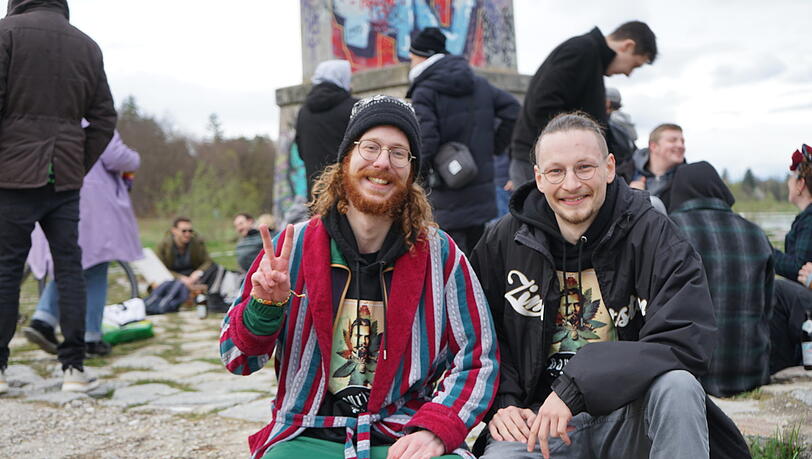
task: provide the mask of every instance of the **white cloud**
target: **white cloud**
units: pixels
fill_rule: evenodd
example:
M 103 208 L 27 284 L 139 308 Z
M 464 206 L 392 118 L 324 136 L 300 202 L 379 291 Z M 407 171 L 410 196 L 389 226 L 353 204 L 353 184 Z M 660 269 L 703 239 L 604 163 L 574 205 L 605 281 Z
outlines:
M 759 175 L 782 175 L 791 152 L 804 142 L 812 143 L 808 120 L 812 119 L 812 56 L 808 49 L 808 18 L 812 16 L 812 2 L 787 0 L 730 0 L 666 2 L 581 0 L 577 2 L 514 0 L 519 71 L 532 75 L 552 49 L 567 38 L 587 32 L 597 24 L 605 34 L 629 19 L 647 21 L 658 37 L 659 55 L 654 65 L 637 70 L 631 78 L 616 76 L 606 80 L 621 91 L 625 109 L 637 123 L 641 141 L 645 141 L 651 128 L 662 122 L 675 122 L 685 127 L 690 160 L 707 160 L 737 177 L 749 166 Z M 94 38 L 104 50 L 108 77 L 117 103 L 133 94 L 145 111 L 173 121 L 180 130 L 203 136 L 210 112 L 217 112 L 227 135 L 277 134 L 279 113 L 274 101 L 275 89 L 301 83 L 301 38 L 298 0 L 245 0 L 229 3 L 213 0 L 69 0 L 72 23 Z

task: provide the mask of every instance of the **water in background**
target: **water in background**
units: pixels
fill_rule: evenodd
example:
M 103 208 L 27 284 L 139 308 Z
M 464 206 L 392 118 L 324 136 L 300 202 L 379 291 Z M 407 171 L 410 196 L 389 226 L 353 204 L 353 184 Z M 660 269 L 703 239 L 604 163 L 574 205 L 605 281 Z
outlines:
M 741 215 L 745 218 L 759 225 L 765 232 L 773 245 L 780 248 L 783 248 L 784 237 L 789 230 L 794 219 L 798 213 L 782 212 L 742 212 Z

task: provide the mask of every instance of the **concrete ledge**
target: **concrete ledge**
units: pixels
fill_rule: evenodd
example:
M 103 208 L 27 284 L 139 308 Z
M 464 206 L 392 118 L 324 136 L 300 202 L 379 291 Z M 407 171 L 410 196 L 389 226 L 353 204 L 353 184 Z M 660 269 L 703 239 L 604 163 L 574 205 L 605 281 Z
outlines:
M 409 84 L 408 76 L 409 65 L 404 63 L 381 68 L 361 71 L 352 74 L 352 91 L 355 96 L 363 96 L 378 93 L 384 93 L 402 97 L 408 88 Z M 519 74 L 512 71 L 489 70 L 474 68 L 475 73 L 486 78 L 492 84 L 515 95 L 522 101 L 531 76 Z M 276 102 L 281 107 L 302 104 L 313 84 L 305 83 L 305 84 L 280 88 L 276 92 Z

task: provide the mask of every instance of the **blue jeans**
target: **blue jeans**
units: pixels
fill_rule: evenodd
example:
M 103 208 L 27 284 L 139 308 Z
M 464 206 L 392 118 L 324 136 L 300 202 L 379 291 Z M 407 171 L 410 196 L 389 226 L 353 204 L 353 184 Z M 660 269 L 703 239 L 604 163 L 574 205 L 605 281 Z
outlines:
M 35 223 L 39 222 L 50 245 L 59 294 L 60 326 L 65 340 L 58 346 L 58 357 L 64 369 L 71 367 L 82 368 L 85 355 L 84 326 L 86 293 L 81 261 L 81 249 L 78 244 L 79 200 L 79 190 L 55 191 L 53 184 L 33 189 L 0 189 L 0 369 L 6 368 L 9 352 L 8 345 L 15 331 L 19 309 L 20 287 L 24 264 L 31 246 L 31 236 Z
M 107 294 L 107 277 L 109 262 L 103 262 L 83 271 L 86 287 L 87 295 L 85 321 L 85 333 L 84 338 L 85 342 L 95 342 L 100 341 L 102 336 L 101 327 Z M 59 295 L 55 281 L 50 281 L 43 291 L 32 319 L 43 321 L 54 328 L 59 322 L 59 310 L 58 303 Z

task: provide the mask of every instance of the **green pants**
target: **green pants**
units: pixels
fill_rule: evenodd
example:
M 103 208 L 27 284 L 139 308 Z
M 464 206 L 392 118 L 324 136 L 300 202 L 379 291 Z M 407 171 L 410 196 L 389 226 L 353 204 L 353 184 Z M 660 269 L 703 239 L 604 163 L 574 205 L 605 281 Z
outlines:
M 344 459 L 344 444 L 303 436 L 299 436 L 292 440 L 280 443 L 274 446 L 266 452 L 262 459 L 286 459 L 294 457 L 297 459 Z M 371 459 L 386 459 L 389 446 L 373 446 L 371 449 Z M 442 455 L 436 459 L 459 459 L 459 455 Z

